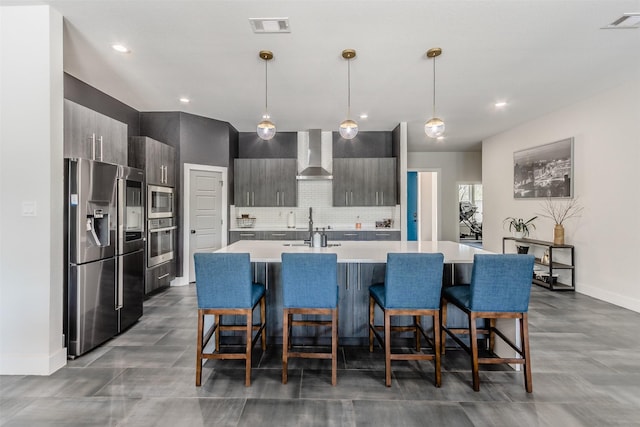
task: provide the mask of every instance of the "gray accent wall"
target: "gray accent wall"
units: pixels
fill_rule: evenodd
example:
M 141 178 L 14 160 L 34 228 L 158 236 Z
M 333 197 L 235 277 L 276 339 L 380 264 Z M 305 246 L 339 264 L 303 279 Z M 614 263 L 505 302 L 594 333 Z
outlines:
M 346 140 L 342 138 L 338 132 L 333 132 L 333 158 L 360 158 L 383 157 L 394 157 L 393 151 L 392 132 L 386 131 L 361 131 L 351 140 Z
M 238 158 L 261 158 L 265 159 L 270 158 L 297 158 L 297 132 L 277 132 L 273 139 L 266 141 L 261 139 L 256 132 L 239 132 L 239 149 Z
M 103 92 L 85 83 L 69 74 L 64 73 L 64 98 L 103 114 L 128 125 L 128 136 L 135 136 L 139 135 L 140 127 L 140 120 L 138 111 Z

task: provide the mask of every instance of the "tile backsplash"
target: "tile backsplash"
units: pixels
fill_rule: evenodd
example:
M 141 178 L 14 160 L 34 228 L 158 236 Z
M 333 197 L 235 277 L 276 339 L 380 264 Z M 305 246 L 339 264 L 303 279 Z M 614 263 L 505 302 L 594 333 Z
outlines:
M 298 181 L 298 207 L 239 207 L 231 206 L 231 218 L 238 218 L 242 213 L 256 218 L 256 228 L 272 227 L 286 227 L 288 214 L 293 210 L 296 221 L 296 227 L 306 227 L 308 223 L 309 206 L 313 208 L 314 227 L 350 228 L 355 226 L 356 221 L 362 223 L 362 228 L 375 228 L 375 222 L 387 218 L 392 218 L 392 228 L 400 228 L 399 216 L 400 211 L 399 206 L 363 207 L 332 207 L 332 181 L 316 181 L 311 180 L 307 181 Z M 236 225 L 232 221 L 231 229 Z

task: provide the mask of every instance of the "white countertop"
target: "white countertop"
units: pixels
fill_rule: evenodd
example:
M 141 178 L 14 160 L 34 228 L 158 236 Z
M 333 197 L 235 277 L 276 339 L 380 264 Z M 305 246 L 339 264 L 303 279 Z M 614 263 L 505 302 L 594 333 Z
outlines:
M 488 254 L 492 252 L 449 241 L 350 241 L 330 242 L 330 244 L 339 244 L 339 246 L 331 246 L 324 248 L 311 248 L 307 246 L 286 246 L 292 244 L 300 244 L 300 241 L 242 240 L 215 251 L 219 253 L 249 253 L 252 262 L 281 262 L 281 253 L 337 253 L 338 263 L 386 263 L 387 253 L 427 253 L 442 252 L 446 263 L 472 263 L 474 254 Z
M 242 228 L 238 227 L 230 228 L 230 231 L 250 232 L 253 231 L 273 231 L 277 232 L 292 231 L 308 231 L 308 227 L 301 227 L 291 228 L 279 226 L 262 226 L 258 227 L 246 227 Z M 346 231 L 355 232 L 378 231 L 376 232 L 387 231 L 400 231 L 400 228 L 388 228 L 364 227 L 357 229 L 353 226 L 337 226 L 329 229 L 325 227 L 325 232 L 329 232 L 336 231 L 341 232 Z M 323 227 L 318 227 L 320 232 Z

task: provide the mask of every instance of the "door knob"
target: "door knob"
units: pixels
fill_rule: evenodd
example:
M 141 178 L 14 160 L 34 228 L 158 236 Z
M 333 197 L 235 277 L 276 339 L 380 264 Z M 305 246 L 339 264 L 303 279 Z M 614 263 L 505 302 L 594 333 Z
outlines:
M 196 230 L 191 230 L 191 232 L 190 230 L 191 234 L 196 234 Z

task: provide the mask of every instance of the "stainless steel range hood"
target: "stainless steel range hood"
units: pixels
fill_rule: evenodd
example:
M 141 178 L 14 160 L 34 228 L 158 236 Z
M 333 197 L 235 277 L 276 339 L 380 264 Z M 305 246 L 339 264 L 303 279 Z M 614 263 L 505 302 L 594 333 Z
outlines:
M 298 132 L 298 148 L 301 170 L 296 177 L 299 180 L 333 180 L 333 174 L 327 170 L 322 166 L 323 154 L 326 161 L 332 157 L 330 139 L 323 152 L 322 141 L 322 131 L 319 129 L 311 129 L 307 132 Z M 329 136 L 332 134 L 328 132 Z

